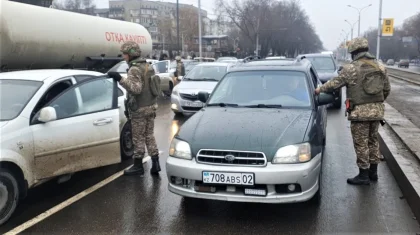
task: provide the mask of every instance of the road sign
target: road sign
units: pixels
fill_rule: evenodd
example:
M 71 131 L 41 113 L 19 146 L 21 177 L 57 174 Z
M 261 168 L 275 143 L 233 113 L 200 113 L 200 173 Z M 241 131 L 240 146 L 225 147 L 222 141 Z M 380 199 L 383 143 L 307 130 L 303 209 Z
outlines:
M 393 36 L 394 32 L 394 19 L 392 18 L 386 18 L 384 19 L 383 19 L 382 36 Z
M 402 37 L 402 42 L 405 43 L 409 43 L 413 42 L 413 37 L 409 36 L 411 37 Z

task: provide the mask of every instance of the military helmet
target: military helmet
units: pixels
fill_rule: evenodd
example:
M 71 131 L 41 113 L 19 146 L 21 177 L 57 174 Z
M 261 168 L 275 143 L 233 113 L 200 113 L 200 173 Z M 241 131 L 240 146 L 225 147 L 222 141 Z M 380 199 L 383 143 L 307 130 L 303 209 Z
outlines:
M 348 50 L 349 53 L 352 53 L 358 50 L 363 49 L 367 49 L 369 48 L 368 44 L 368 40 L 365 38 L 355 38 L 349 43 Z
M 180 61 L 181 59 L 181 57 L 180 56 L 176 56 L 175 59 L 176 61 Z
M 123 44 L 121 47 L 121 52 L 129 55 L 130 56 L 135 57 L 139 57 L 141 55 L 141 51 L 139 46 L 136 42 L 132 41 L 128 41 L 124 43 Z

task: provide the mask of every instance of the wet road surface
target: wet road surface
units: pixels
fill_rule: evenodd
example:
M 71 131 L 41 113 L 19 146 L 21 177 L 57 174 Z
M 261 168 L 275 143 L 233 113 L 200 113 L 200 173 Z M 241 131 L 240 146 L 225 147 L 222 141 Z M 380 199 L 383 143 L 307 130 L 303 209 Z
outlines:
M 134 177 L 121 177 L 39 223 L 25 230 L 22 234 L 235 234 L 309 234 L 332 233 L 399 233 L 414 234 L 420 231 L 419 225 L 413 215 L 386 164 L 381 164 L 379 168 L 380 181 L 368 187 L 354 187 L 346 184 L 346 178 L 354 176 L 357 172 L 356 161 L 349 129 L 349 123 L 345 120 L 344 111 L 329 110 L 328 119 L 327 144 L 323 168 L 322 185 L 322 201 L 320 207 L 308 203 L 283 205 L 263 204 L 250 204 L 218 201 L 186 200 L 169 192 L 167 188 L 167 179 L 165 173 L 165 164 L 171 138 L 186 119 L 173 120 L 169 100 L 160 101 L 160 106 L 156 122 L 156 137 L 159 148 L 165 152 L 161 155 L 162 170 L 159 179 L 146 174 L 144 178 Z M 29 197 L 19 207 L 12 220 L 0 229 L 0 234 L 74 195 L 127 166 L 130 162 L 80 173 L 75 175 L 71 181 L 60 185 L 50 183 L 30 192 Z M 150 168 L 150 161 L 146 168 L 147 173 Z
M 420 107 L 419 109 L 420 101 L 420 86 L 404 81 L 391 77 L 390 76 L 391 88 L 391 92 L 389 96 L 386 101 L 388 103 L 394 108 L 398 110 L 401 113 L 415 125 L 420 129 Z

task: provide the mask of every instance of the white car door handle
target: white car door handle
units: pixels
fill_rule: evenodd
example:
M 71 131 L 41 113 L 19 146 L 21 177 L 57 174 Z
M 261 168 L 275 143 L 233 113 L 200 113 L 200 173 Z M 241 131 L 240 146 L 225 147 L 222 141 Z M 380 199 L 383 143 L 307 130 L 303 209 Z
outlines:
M 93 122 L 94 125 L 98 126 L 105 125 L 111 123 L 112 123 L 113 119 L 111 118 L 103 118 L 105 119 L 100 119 Z

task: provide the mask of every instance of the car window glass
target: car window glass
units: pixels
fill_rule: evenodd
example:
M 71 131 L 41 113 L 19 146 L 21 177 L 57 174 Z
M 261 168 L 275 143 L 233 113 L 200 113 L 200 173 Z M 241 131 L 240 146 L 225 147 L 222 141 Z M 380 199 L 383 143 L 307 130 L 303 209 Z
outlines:
M 168 65 L 167 61 L 161 61 L 159 62 L 154 64 L 153 66 L 155 70 L 156 75 L 157 74 L 162 73 L 168 73 L 169 71 Z
M 111 68 L 108 72 L 114 72 L 123 73 L 127 73 L 128 68 L 129 68 L 128 64 L 124 61 L 122 61 L 120 62 Z
M 20 114 L 27 104 L 42 85 L 44 82 L 36 81 L 25 80 L 9 79 L 0 79 L 0 117 L 1 121 L 6 121 L 11 120 L 15 118 Z
M 316 70 L 321 71 L 329 71 L 331 72 L 336 70 L 333 59 L 330 57 L 307 57 L 307 59 L 311 61 Z
M 57 113 L 57 119 L 62 119 L 85 114 L 107 110 L 112 109 L 113 91 L 113 83 L 112 79 L 102 79 L 98 80 L 94 80 L 85 82 L 79 86 L 74 88 L 67 91 L 51 102 L 48 106 L 54 107 Z M 79 106 L 78 99 L 78 94 L 81 99 Z
M 244 72 L 236 72 L 228 74 L 220 83 L 214 91 L 208 103 L 232 103 L 242 106 L 263 104 L 266 105 L 280 105 L 284 107 L 311 107 L 310 94 L 307 84 L 307 79 L 306 74 L 302 72 L 286 71 L 248 71 Z
M 225 75 L 227 70 L 227 66 L 196 66 L 186 75 L 185 80 L 193 80 L 212 79 L 219 80 Z

